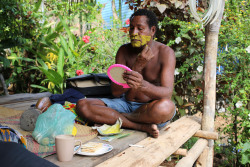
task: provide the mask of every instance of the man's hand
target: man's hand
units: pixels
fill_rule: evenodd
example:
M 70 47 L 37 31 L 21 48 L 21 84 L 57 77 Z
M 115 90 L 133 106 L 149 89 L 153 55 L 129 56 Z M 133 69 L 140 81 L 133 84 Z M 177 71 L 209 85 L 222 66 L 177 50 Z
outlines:
M 134 70 L 140 73 L 141 73 L 142 70 L 147 64 L 154 56 L 154 55 L 151 49 L 147 44 L 142 51 L 137 57 L 135 62 L 132 68 L 132 70 Z
M 143 85 L 142 82 L 143 84 L 143 76 L 139 73 L 135 71 L 125 71 L 123 75 L 124 80 L 125 80 L 130 87 L 131 88 L 136 90 L 140 89 Z
M 138 60 L 142 59 L 147 61 L 147 62 L 153 58 L 154 56 L 154 55 L 151 49 L 147 44 L 142 51 L 138 56 L 137 58 Z

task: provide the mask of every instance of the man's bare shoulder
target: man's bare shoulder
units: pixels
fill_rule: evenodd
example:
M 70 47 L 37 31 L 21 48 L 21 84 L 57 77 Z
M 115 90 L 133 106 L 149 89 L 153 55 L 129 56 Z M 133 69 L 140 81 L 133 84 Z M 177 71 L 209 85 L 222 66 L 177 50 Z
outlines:
M 157 45 L 159 49 L 161 55 L 162 54 L 166 55 L 166 54 L 171 56 L 175 56 L 174 51 L 172 48 L 162 43 L 158 42 L 157 41 Z
M 119 49 L 124 50 L 125 49 L 126 50 L 131 48 L 131 43 L 128 43 L 121 45 Z
M 159 56 L 163 58 L 164 59 L 174 59 L 174 60 L 176 59 L 174 50 L 170 47 L 166 45 L 159 42 L 156 42 L 157 46 L 157 47 L 159 50 Z

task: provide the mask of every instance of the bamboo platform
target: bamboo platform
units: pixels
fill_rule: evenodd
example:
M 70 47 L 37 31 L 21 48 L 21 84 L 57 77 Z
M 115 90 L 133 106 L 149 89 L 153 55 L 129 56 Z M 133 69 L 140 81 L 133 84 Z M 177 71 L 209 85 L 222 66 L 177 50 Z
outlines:
M 163 128 L 160 132 L 160 136 L 156 139 L 148 137 L 146 133 L 133 130 L 126 130 L 132 134 L 124 138 L 115 140 L 107 143 L 113 146 L 113 150 L 106 154 L 100 156 L 94 157 L 90 157 L 79 155 L 74 155 L 73 160 L 69 162 L 59 162 L 55 154 L 44 158 L 45 159 L 59 166 L 66 167 L 79 167 L 77 166 L 91 167 L 95 166 L 100 167 L 117 167 L 115 166 L 124 167 L 156 167 L 160 165 L 166 158 L 173 154 L 187 155 L 184 160 L 179 161 L 184 161 L 185 166 L 192 166 L 194 162 L 199 156 L 207 146 L 207 139 L 215 139 L 219 137 L 214 133 L 201 131 L 201 119 L 197 117 L 191 116 L 185 116 Z M 21 94 L 5 96 L 0 96 L 0 106 L 20 110 L 24 110 L 29 109 L 30 105 L 35 104 L 37 100 L 41 97 L 51 95 L 48 93 L 41 93 L 37 94 Z M 201 139 L 197 141 L 196 145 L 189 151 L 185 150 L 179 149 L 190 137 L 195 136 L 201 137 Z M 143 148 L 135 147 L 129 147 L 129 144 L 134 144 L 143 146 Z M 91 141 L 105 142 L 98 139 L 100 138 L 96 138 Z M 183 166 L 183 163 L 179 164 L 178 166 Z M 186 165 L 187 161 L 190 165 Z

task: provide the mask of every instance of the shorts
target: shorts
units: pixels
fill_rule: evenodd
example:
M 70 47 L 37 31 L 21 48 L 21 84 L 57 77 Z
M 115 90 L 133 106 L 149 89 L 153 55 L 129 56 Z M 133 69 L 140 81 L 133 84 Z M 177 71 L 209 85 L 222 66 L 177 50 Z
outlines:
M 120 97 L 122 98 L 116 98 L 112 99 L 108 98 L 100 98 L 100 100 L 101 100 L 105 103 L 107 107 L 111 108 L 119 112 L 120 113 L 131 113 L 135 111 L 137 109 L 144 104 L 148 104 L 146 103 L 142 103 L 138 102 L 128 101 L 125 99 L 125 96 Z M 169 120 L 163 123 L 157 125 L 159 129 L 165 126 L 168 122 L 172 120 L 176 113 L 176 109 L 173 117 Z

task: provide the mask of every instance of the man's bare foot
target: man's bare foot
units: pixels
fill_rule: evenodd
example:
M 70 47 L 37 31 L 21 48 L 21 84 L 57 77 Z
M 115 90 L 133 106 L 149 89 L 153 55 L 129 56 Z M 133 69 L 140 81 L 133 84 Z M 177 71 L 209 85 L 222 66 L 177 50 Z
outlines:
M 149 133 L 152 137 L 157 138 L 158 138 L 159 134 L 159 132 L 158 128 L 156 124 L 142 124 L 139 130 Z

